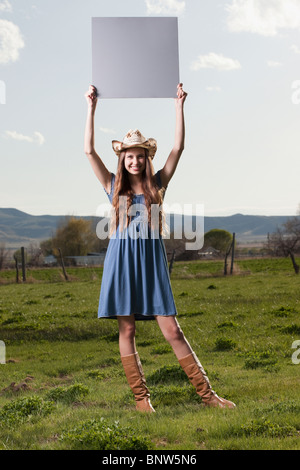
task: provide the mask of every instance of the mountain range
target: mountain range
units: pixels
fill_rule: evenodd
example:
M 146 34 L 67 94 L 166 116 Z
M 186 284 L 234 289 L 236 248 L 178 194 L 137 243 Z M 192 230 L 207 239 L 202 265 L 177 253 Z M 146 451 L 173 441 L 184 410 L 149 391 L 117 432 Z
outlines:
M 13 208 L 0 208 L 0 244 L 5 243 L 7 248 L 16 249 L 22 246 L 26 247 L 31 244 L 39 244 L 40 241 L 50 238 L 55 232 L 57 227 L 67 216 L 43 215 L 34 216 Z M 206 232 L 214 228 L 226 230 L 232 233 L 235 232 L 237 242 L 242 243 L 260 242 L 265 241 L 269 233 L 273 232 L 290 218 L 289 216 L 257 216 L 253 215 L 233 214 L 235 215 L 220 217 L 204 217 L 204 231 Z M 183 216 L 178 214 L 172 214 L 170 217 L 170 231 L 178 224 L 182 223 Z M 95 226 L 100 219 L 99 217 L 87 216 L 74 216 L 89 220 L 93 220 Z M 189 221 L 194 230 L 196 225 L 195 216 L 184 216 L 184 218 L 193 219 Z

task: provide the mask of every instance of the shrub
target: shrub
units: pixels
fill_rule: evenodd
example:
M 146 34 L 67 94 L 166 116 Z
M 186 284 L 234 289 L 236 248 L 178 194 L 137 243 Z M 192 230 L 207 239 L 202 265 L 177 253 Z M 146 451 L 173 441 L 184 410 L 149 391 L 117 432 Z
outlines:
M 266 352 L 252 352 L 247 354 L 247 357 L 245 361 L 244 368 L 247 369 L 256 369 L 260 367 L 266 369 L 264 370 L 272 369 L 274 372 L 274 368 L 277 364 L 277 359 L 272 357 L 272 352 L 268 351 L 264 351 Z
M 249 424 L 241 426 L 243 432 L 248 436 L 258 436 L 262 435 L 268 437 L 281 437 L 292 436 L 297 434 L 297 429 L 290 425 L 282 425 L 275 423 L 273 423 L 266 419 L 261 420 L 263 421 L 254 420 Z
M 176 405 L 184 403 L 191 403 L 196 402 L 201 403 L 201 398 L 197 394 L 194 387 L 190 385 L 181 386 L 173 385 L 168 385 L 166 386 L 162 385 L 158 385 L 153 389 L 152 394 L 153 401 L 154 407 L 160 405 L 167 406 Z
M 0 412 L 0 425 L 5 424 L 9 426 L 15 425 L 26 421 L 36 417 L 40 418 L 46 416 L 52 412 L 54 408 L 53 402 L 45 401 L 41 398 L 37 396 L 30 396 L 17 399 L 3 406 Z
M 186 311 L 185 316 L 192 317 L 203 315 L 206 312 L 202 311 L 198 310 L 200 311 L 191 312 L 187 312 Z
M 294 401 L 295 400 L 291 400 L 287 402 L 280 402 L 273 404 L 267 408 L 266 412 L 275 412 L 276 414 L 280 414 L 293 413 L 300 414 L 300 404 Z
M 101 379 L 105 379 L 107 377 L 107 373 L 103 372 L 102 372 L 98 369 L 94 369 L 96 370 L 91 370 L 86 373 L 87 377 Z
M 168 344 L 162 344 L 164 345 L 160 345 L 153 348 L 151 352 L 153 353 L 151 354 L 166 354 L 172 351 L 172 349 L 170 345 Z
M 215 346 L 216 350 L 221 351 L 225 351 L 234 349 L 237 345 L 236 342 L 231 339 L 223 338 L 217 338 L 215 342 Z
M 61 441 L 69 443 L 70 447 L 75 450 L 146 450 L 153 449 L 153 445 L 149 439 L 142 436 L 136 436 L 130 428 L 126 427 L 121 427 L 119 423 L 115 422 L 111 424 L 102 418 L 100 419 L 94 419 L 79 423 L 78 426 L 70 430 L 64 431 L 60 437 Z
M 173 366 L 164 366 L 158 369 L 148 376 L 148 379 L 149 383 L 155 384 L 159 383 L 182 382 L 182 381 L 186 382 L 187 381 L 187 377 L 181 366 L 177 365 Z
M 287 316 L 295 310 L 291 309 L 293 308 L 287 307 L 282 306 L 272 312 L 275 316 L 280 317 L 289 317 Z
M 283 333 L 299 335 L 300 333 L 300 325 L 294 324 L 292 324 L 285 327 L 282 327 L 281 330 Z
M 83 398 L 89 393 L 89 389 L 83 385 L 78 383 L 70 386 L 71 387 L 57 387 L 49 391 L 45 398 L 54 402 L 63 402 L 67 404 L 79 401 Z
M 237 324 L 231 321 L 225 321 L 225 322 L 218 324 L 217 328 L 232 328 L 230 327 L 234 328 L 238 326 Z

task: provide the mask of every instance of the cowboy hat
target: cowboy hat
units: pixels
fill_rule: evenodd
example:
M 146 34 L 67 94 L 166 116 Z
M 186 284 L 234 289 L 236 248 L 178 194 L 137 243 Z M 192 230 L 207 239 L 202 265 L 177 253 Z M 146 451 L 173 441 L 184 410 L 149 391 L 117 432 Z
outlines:
M 130 129 L 124 138 L 122 142 L 114 140 L 112 141 L 112 145 L 113 149 L 118 157 L 122 151 L 127 149 L 136 147 L 143 148 L 147 149 L 149 152 L 149 156 L 153 159 L 157 149 L 157 143 L 155 139 L 151 138 L 147 139 L 147 141 L 137 128 L 134 130 Z

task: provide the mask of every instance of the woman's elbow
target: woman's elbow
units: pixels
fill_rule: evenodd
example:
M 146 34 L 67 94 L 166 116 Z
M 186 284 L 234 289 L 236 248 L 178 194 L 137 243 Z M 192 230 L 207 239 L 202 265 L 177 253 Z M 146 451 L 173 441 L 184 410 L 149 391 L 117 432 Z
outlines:
M 183 154 L 184 148 L 184 144 L 182 144 L 180 145 L 174 149 L 179 156 L 181 156 L 182 152 Z
M 84 148 L 84 152 L 88 158 L 92 157 L 94 153 L 94 150 L 90 148 Z

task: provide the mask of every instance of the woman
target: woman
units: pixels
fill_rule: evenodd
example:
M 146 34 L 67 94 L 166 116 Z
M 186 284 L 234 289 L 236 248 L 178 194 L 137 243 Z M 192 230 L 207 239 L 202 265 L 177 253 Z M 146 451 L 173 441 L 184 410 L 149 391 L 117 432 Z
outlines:
M 185 133 L 184 114 L 184 105 L 187 95 L 180 83 L 177 88 L 175 144 L 163 168 L 154 175 L 152 162 L 157 148 L 155 139 L 145 139 L 138 130 L 130 130 L 122 142 L 112 141 L 113 149 L 118 157 L 118 165 L 116 176 L 108 170 L 95 150 L 94 143 L 94 118 L 97 102 L 97 90 L 91 85 L 85 95 L 88 105 L 88 109 L 85 133 L 85 152 L 97 177 L 104 188 L 114 209 L 114 215 L 111 230 L 111 236 L 105 260 L 101 288 L 98 314 L 99 318 L 114 318 L 118 320 L 119 330 L 119 346 L 121 358 L 127 380 L 135 396 L 137 411 L 154 412 L 135 342 L 135 320 L 156 320 L 165 338 L 170 344 L 180 364 L 206 406 L 235 408 L 233 403 L 218 396 L 212 389 L 204 370 L 181 330 L 176 317 L 177 313 L 171 287 L 164 244 L 162 238 L 162 219 L 160 210 L 155 223 L 151 217 L 153 207 L 161 208 L 164 193 L 175 171 L 184 148 Z

